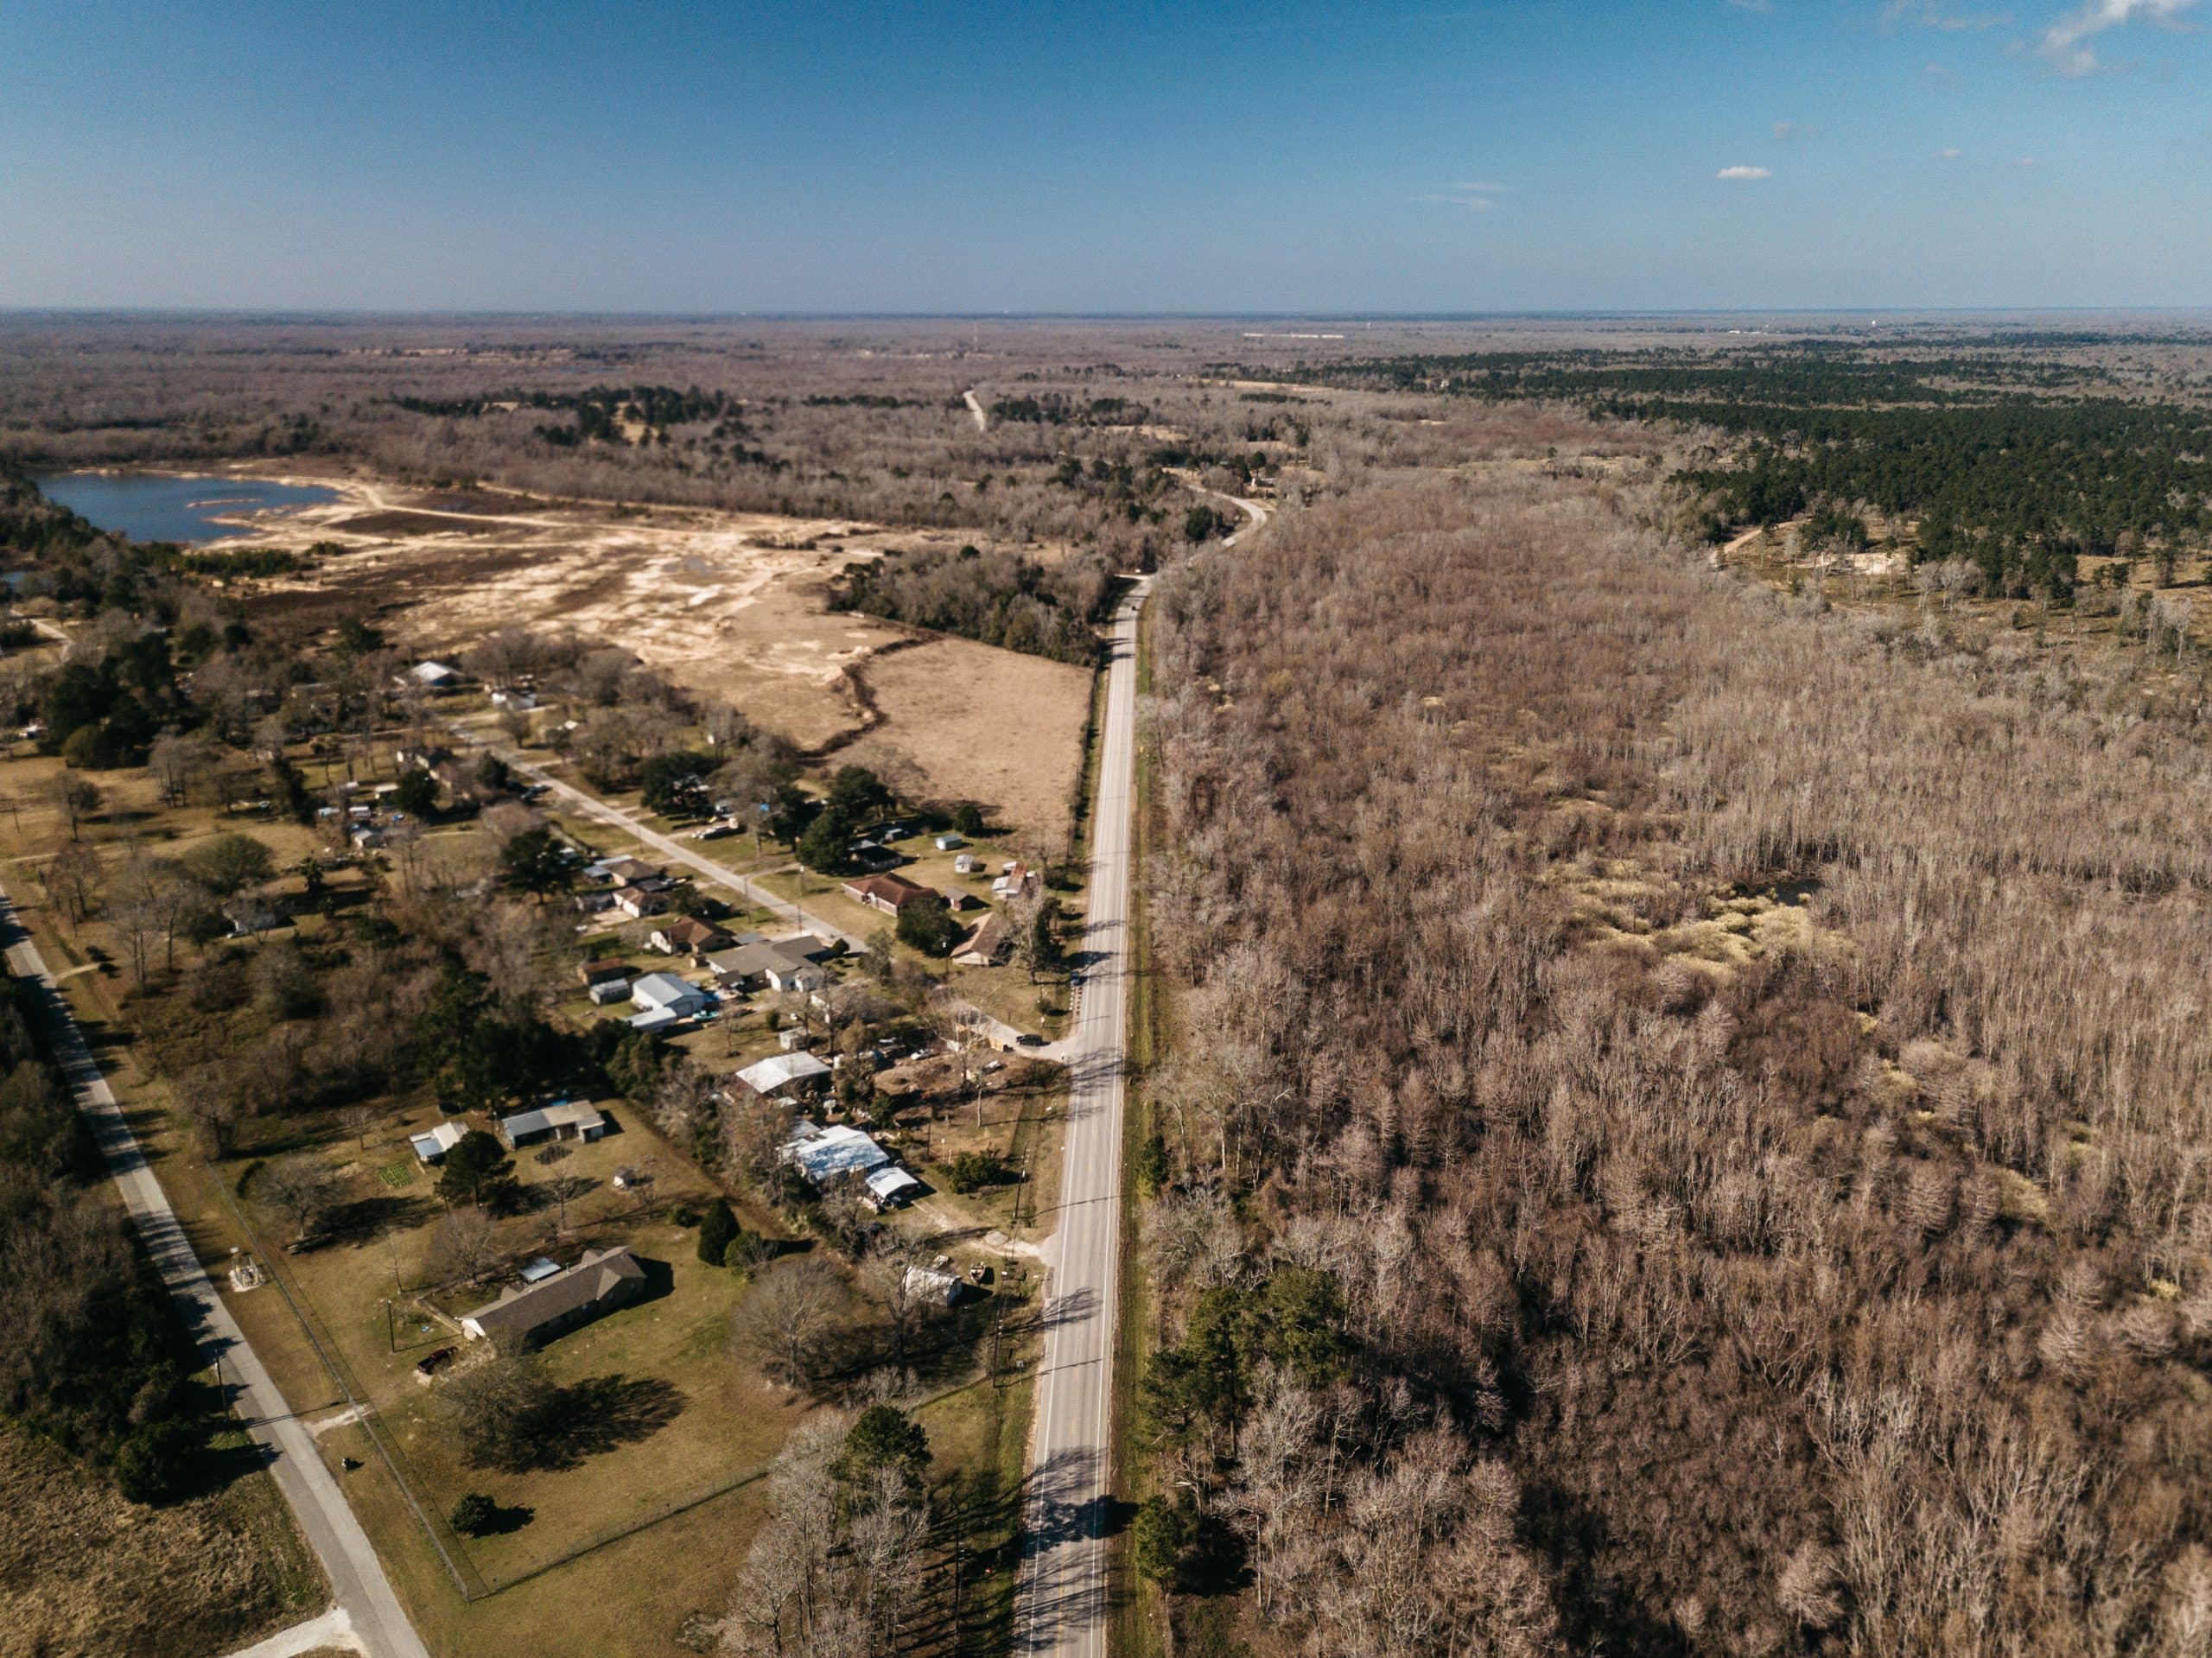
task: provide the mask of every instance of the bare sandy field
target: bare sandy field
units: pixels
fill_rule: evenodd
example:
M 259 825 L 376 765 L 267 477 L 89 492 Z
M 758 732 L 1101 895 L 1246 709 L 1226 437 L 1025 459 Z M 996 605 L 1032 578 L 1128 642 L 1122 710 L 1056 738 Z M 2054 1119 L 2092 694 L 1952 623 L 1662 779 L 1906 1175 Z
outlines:
M 924 794 L 987 802 L 1009 823 L 1048 836 L 1064 835 L 1091 680 L 1085 670 L 825 607 L 827 580 L 849 560 L 896 546 L 957 545 L 972 537 L 956 531 L 889 531 L 858 522 L 535 501 L 480 491 L 437 493 L 352 478 L 298 478 L 338 491 L 334 502 L 242 528 L 238 545 L 342 545 L 308 576 L 254 584 L 257 600 L 327 624 L 346 614 L 374 613 L 393 635 L 423 654 L 454 654 L 499 627 L 566 628 L 622 646 L 675 681 L 726 701 L 809 750 L 858 761 L 909 762 Z
M 946 798 L 972 798 L 992 809 L 995 820 L 1020 827 L 1055 853 L 1065 848 L 1070 827 L 1070 799 L 1084 760 L 1079 739 L 1091 696 L 1092 675 L 1084 669 L 957 638 L 931 638 L 925 643 L 871 660 L 862 671 L 868 693 L 885 714 L 884 722 L 850 744 L 839 757 L 898 774 L 899 759 L 912 764 L 923 780 L 922 793 Z

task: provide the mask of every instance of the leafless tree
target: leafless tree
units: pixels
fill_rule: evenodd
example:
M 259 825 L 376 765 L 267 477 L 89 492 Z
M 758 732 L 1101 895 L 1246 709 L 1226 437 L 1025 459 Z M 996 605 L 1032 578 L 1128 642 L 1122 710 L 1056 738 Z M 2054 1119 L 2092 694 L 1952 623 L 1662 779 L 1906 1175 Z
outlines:
M 83 821 L 96 815 L 102 810 L 102 794 L 96 785 L 73 772 L 64 770 L 55 773 L 49 794 L 54 806 L 67 821 L 72 841 L 79 839 Z
M 432 1282 L 442 1284 L 474 1284 L 483 1278 L 499 1255 L 499 1222 L 490 1210 L 471 1206 L 448 1209 L 434 1229 L 424 1265 L 426 1275 Z
M 342 1197 L 344 1182 L 326 1161 L 312 1153 L 298 1153 L 276 1160 L 258 1172 L 251 1185 L 255 1200 L 278 1211 L 292 1222 L 296 1240 L 304 1243 L 317 1236 Z
M 73 840 L 39 867 L 39 879 L 51 905 L 61 910 L 73 931 L 91 915 L 95 894 L 99 891 L 105 865 L 97 845 Z
M 800 1255 L 785 1261 L 763 1274 L 739 1305 L 733 1333 L 741 1350 L 792 1388 L 804 1388 L 813 1384 L 821 1342 L 835 1326 L 845 1296 L 835 1269 L 814 1255 Z

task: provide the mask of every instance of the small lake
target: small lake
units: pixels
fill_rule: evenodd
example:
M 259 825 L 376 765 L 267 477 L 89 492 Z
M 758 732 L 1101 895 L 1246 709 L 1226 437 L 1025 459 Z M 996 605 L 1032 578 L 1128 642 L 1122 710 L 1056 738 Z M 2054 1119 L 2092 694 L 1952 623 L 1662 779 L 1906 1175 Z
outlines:
M 138 541 L 199 542 L 251 533 L 251 530 L 218 522 L 219 518 L 259 511 L 295 510 L 337 499 L 332 489 L 240 479 L 79 472 L 41 476 L 35 480 L 48 498 L 76 512 L 99 529 Z

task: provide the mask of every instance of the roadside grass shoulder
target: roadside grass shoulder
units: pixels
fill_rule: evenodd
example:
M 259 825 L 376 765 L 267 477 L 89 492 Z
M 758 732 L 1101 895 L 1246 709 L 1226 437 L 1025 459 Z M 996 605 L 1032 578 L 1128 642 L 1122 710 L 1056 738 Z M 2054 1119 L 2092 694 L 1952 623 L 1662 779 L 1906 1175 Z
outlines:
M 1168 1012 L 1162 980 L 1150 962 L 1142 873 L 1159 832 L 1154 762 L 1140 722 L 1135 756 L 1134 886 L 1130 912 L 1129 1076 L 1122 1136 L 1122 1167 L 1135 1168 L 1140 1151 L 1156 1128 L 1156 1103 L 1149 1080 L 1168 1051 Z M 1155 1346 L 1157 1308 L 1140 1237 L 1143 1197 L 1126 1181 L 1122 1193 L 1119 1305 L 1113 1374 L 1111 1485 L 1131 1511 L 1154 1492 L 1155 1483 L 1148 1460 L 1137 1449 L 1137 1388 Z M 1109 1572 L 1109 1648 L 1122 1658 L 1154 1658 L 1166 1650 L 1168 1609 L 1158 1586 L 1133 1569 L 1126 1533 L 1110 1551 Z M 1137 689 L 1140 697 L 1151 694 L 1150 618 L 1141 617 L 1138 631 Z

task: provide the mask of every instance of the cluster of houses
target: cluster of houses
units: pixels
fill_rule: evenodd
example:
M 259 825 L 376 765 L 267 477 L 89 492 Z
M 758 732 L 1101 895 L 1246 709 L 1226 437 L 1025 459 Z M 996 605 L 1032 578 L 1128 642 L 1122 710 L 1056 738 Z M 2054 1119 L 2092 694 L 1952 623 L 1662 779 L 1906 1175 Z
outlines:
M 579 873 L 583 880 L 598 883 L 594 888 L 577 894 L 573 900 L 578 910 L 589 915 L 613 912 L 628 919 L 644 919 L 668 912 L 673 906 L 673 895 L 680 882 L 659 867 L 629 856 L 586 864 Z
M 733 934 L 711 924 L 681 917 L 652 932 L 649 942 L 662 953 L 687 959 L 707 971 L 711 983 L 696 982 L 667 970 L 633 975 L 628 962 L 611 957 L 585 962 L 577 969 L 588 999 L 596 1006 L 632 1005 L 626 1022 L 635 1030 L 663 1030 L 683 1021 L 714 1017 L 726 1001 L 758 990 L 811 994 L 826 989 L 831 980 L 826 963 L 839 948 L 804 932 L 777 939 L 758 932 Z
M 894 873 L 865 874 L 842 884 L 844 895 L 866 907 L 895 918 L 912 904 L 940 902 L 955 912 L 982 907 L 982 900 L 966 893 L 944 893 Z M 995 912 L 976 922 L 953 948 L 951 960 L 963 966 L 998 966 L 1012 955 L 1014 935 L 1002 913 Z M 992 896 L 1004 905 L 1034 898 L 1042 885 L 1038 873 L 1022 862 L 1008 861 L 992 882 Z M 955 860 L 956 873 L 980 873 L 984 867 L 979 858 L 963 852 Z M 938 837 L 941 847 L 963 843 L 957 835 Z
M 343 805 L 326 805 L 317 809 L 318 820 L 327 821 L 343 816 L 347 840 L 359 849 L 372 850 L 384 846 L 392 828 L 403 820 L 405 815 L 392 810 L 388 797 L 397 791 L 395 783 L 366 786 L 350 778 L 336 785 L 344 800 Z

